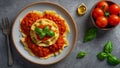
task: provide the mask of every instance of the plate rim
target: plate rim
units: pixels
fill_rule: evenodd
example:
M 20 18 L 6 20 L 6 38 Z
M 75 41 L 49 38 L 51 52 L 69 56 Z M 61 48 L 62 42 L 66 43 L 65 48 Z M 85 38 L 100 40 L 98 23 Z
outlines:
M 17 15 L 16 15 L 12 25 L 12 29 L 11 33 L 12 37 L 11 35 L 12 39 L 12 42 L 14 46 L 17 51 L 23 58 L 32 63 L 40 65 L 49 65 L 54 64 L 58 62 L 59 62 L 67 57 L 72 51 L 75 46 L 78 35 L 78 31 L 77 28 L 76 23 L 72 17 L 66 9 L 60 5 L 56 3 L 47 1 L 43 1 L 39 2 L 36 2 L 29 4 L 22 8 L 23 9 L 19 11 Z M 15 41 L 13 39 L 13 28 L 16 20 L 23 11 L 30 7 L 34 5 L 36 5 L 37 4 L 47 4 L 54 5 L 61 9 L 62 10 L 66 11 L 64 12 L 67 13 L 68 17 L 69 15 L 71 19 L 73 24 L 74 24 L 75 36 L 73 37 L 75 37 L 70 50 L 65 56 L 58 60 L 54 62 L 46 64 L 43 64 L 32 61 L 28 59 L 23 55 L 20 53 L 15 44 Z

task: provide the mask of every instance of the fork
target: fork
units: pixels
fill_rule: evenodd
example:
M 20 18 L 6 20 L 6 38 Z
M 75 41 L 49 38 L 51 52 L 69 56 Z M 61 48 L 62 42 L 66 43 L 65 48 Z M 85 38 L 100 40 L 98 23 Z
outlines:
M 9 21 L 7 17 L 3 17 L 5 18 L 2 18 L 1 28 L 4 35 L 5 35 L 7 42 L 7 50 L 8 54 L 7 52 L 8 58 L 8 66 L 12 66 L 13 64 L 13 59 L 12 55 L 9 41 L 10 29 Z

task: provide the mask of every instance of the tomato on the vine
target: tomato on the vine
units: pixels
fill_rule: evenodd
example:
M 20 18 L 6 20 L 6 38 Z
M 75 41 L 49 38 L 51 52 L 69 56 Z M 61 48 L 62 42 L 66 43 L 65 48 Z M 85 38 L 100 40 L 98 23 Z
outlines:
M 114 4 L 110 6 L 109 10 L 111 14 L 118 14 L 120 11 L 120 7 L 116 4 Z
M 97 6 L 95 7 L 100 8 L 104 11 L 106 11 L 110 8 L 109 7 L 108 3 L 104 1 L 100 1 L 97 5 Z
M 106 27 L 108 25 L 108 21 L 106 17 L 102 16 L 101 16 L 97 18 L 96 21 L 96 25 L 101 28 Z
M 119 24 L 120 20 L 120 18 L 116 15 L 110 15 L 108 19 L 109 24 L 113 26 L 115 26 Z
M 95 8 L 92 13 L 93 17 L 96 18 L 101 17 L 99 16 L 104 16 L 104 12 L 99 8 Z

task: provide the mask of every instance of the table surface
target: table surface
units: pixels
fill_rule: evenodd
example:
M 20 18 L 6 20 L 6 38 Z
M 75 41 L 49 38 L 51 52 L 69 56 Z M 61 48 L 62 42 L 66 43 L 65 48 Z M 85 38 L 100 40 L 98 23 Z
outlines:
M 74 19 L 77 25 L 78 32 L 78 36 L 75 47 L 74 48 L 70 54 L 65 59 L 58 63 L 52 65 L 44 66 L 34 64 L 26 60 L 21 56 L 19 54 L 16 50 L 11 41 L 12 53 L 13 51 L 14 65 L 12 67 L 8 67 L 7 64 L 7 46 L 4 35 L 3 36 L 1 29 L 0 32 L 0 68 L 120 68 L 120 64 L 116 66 L 112 66 L 107 63 L 105 59 L 105 61 L 99 61 L 96 57 L 96 56 L 103 48 L 106 41 L 111 40 L 113 43 L 113 50 L 112 54 L 116 56 L 120 59 L 120 25 L 113 29 L 114 30 L 107 31 L 103 31 L 99 30 L 97 37 L 97 38 L 89 42 L 85 43 L 81 42 L 83 41 L 83 37 L 87 29 L 91 27 L 90 13 L 92 6 L 99 0 L 0 0 L 0 19 L 5 16 L 8 16 L 11 24 L 12 25 L 14 19 L 21 9 L 25 7 L 27 5 L 34 2 L 47 1 L 53 2 L 57 3 L 61 5 L 68 10 L 68 11 Z M 85 3 L 87 7 L 87 13 L 83 16 L 78 16 L 76 12 L 76 10 L 79 4 L 82 4 L 80 3 Z M 82 59 L 76 59 L 76 55 L 81 51 L 86 51 L 87 53 L 87 55 Z M 118 4 L 120 4 L 119 0 L 113 0 Z M 1 24 L 1 20 L 0 22 Z

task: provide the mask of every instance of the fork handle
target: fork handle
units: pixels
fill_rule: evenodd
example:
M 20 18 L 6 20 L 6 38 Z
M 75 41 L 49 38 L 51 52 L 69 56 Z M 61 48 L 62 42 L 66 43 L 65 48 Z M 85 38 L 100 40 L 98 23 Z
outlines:
M 8 57 L 8 66 L 12 66 L 13 64 L 13 59 L 11 51 L 11 49 L 9 41 L 9 36 L 7 34 L 7 45 Z

